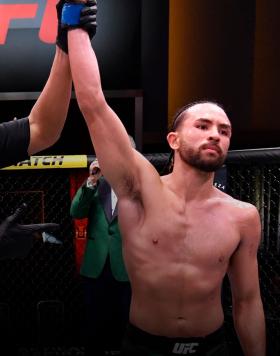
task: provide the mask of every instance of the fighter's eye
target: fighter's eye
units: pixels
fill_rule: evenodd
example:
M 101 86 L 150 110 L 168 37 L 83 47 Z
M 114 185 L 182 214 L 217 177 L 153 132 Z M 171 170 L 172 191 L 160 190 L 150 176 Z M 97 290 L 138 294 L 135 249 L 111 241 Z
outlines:
M 205 124 L 200 124 L 196 127 L 202 130 L 206 130 L 207 129 L 207 125 Z
M 227 136 L 229 136 L 229 131 L 225 129 L 223 129 L 220 131 L 222 135 Z

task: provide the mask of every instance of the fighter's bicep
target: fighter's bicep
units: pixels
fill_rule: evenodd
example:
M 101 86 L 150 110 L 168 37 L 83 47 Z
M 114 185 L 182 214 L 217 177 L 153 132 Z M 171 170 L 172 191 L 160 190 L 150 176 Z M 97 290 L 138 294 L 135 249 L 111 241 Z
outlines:
M 258 213 L 252 208 L 246 223 L 241 228 L 241 239 L 238 247 L 230 259 L 228 274 L 230 280 L 232 292 L 235 299 L 247 299 L 259 292 L 259 287 L 258 264 L 257 256 L 260 240 L 260 226 Z
M 159 175 L 155 168 L 142 154 L 135 150 L 133 150 L 134 158 L 133 163 L 129 169 L 124 174 L 118 185 L 117 190 L 119 197 L 127 198 L 138 205 L 144 208 L 146 204 L 150 205 L 151 201 L 155 200 L 155 196 L 159 195 L 158 191 L 161 187 L 162 183 Z
M 151 199 L 153 201 L 161 194 L 160 192 L 162 188 L 162 184 L 161 179 L 159 174 L 153 165 L 143 156 L 138 152 L 136 152 L 137 158 L 137 175 L 136 185 L 138 189 L 140 196 L 141 194 L 142 203 L 145 207 L 145 204 L 150 204 Z
M 253 297 L 258 290 L 258 274 L 257 257 L 249 254 L 250 253 L 236 251 L 234 256 L 232 257 L 229 269 L 228 270 L 228 274 L 230 282 L 232 294 L 234 300 L 245 300 Z
M 105 103 L 103 103 L 101 108 L 90 113 L 91 120 L 88 120 L 88 126 L 95 153 L 97 157 L 102 173 L 108 181 L 118 196 L 129 193 L 135 185 L 137 181 L 137 166 L 130 140 L 128 135 L 121 121 L 111 108 Z

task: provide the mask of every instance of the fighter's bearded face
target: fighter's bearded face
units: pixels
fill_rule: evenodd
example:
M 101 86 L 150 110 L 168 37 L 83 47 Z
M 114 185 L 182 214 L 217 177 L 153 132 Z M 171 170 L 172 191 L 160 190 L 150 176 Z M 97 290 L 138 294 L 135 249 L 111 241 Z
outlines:
M 184 162 L 193 167 L 205 172 L 213 172 L 220 168 L 223 164 L 225 160 L 225 154 L 223 154 L 218 146 L 212 146 L 208 148 L 204 147 L 200 147 L 196 149 L 188 146 L 186 142 L 182 142 L 180 147 L 178 150 L 180 157 Z M 210 154 L 210 150 L 216 150 L 215 154 Z M 209 149 L 209 153 L 207 156 L 204 151 Z
M 176 131 L 177 137 L 177 145 L 176 149 L 181 160 L 190 166 L 206 172 L 212 172 L 221 167 L 226 157 L 230 141 L 231 133 L 231 127 L 230 122 L 225 113 L 220 107 L 212 104 L 205 103 L 203 104 L 198 104 L 191 108 L 185 113 L 186 117 L 182 122 Z

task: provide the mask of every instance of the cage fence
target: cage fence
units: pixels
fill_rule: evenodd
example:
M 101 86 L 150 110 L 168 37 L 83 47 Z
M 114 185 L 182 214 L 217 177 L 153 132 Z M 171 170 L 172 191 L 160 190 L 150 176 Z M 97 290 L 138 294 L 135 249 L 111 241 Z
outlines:
M 0 222 L 11 213 L 24 201 L 28 206 L 26 213 L 21 222 L 25 224 L 31 223 L 54 222 L 60 224 L 60 229 L 55 236 L 62 241 L 62 245 L 43 244 L 39 239 L 25 259 L 0 260 L 0 333 L 3 341 L 0 348 L 5 350 L 5 355 L 43 355 L 42 350 L 53 348 L 53 355 L 67 355 L 65 350 L 74 355 L 83 355 L 83 302 L 79 274 L 79 265 L 86 232 L 84 225 L 78 226 L 69 215 L 71 198 L 87 175 L 87 168 L 56 169 L 54 164 L 54 169 L 0 170 Z M 280 148 L 267 149 L 236 151 L 230 151 L 226 162 L 227 174 L 227 192 L 235 198 L 254 204 L 260 213 L 262 233 L 258 256 L 261 292 L 265 311 L 268 345 L 267 356 L 280 356 L 280 193 Z M 228 338 L 233 356 L 242 355 L 233 326 L 231 296 L 228 280 L 225 278 L 222 295 Z M 169 168 L 169 153 L 145 155 L 161 174 L 167 173 Z M 86 158 L 90 163 L 94 157 L 90 156 Z

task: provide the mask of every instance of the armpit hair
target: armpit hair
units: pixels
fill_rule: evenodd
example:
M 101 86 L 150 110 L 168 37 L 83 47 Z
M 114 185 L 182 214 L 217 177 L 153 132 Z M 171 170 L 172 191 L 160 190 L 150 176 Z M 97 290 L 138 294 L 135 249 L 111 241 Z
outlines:
M 122 189 L 124 193 L 130 197 L 130 199 L 137 201 L 142 202 L 142 199 L 139 187 L 137 187 L 137 184 L 135 180 L 135 177 L 127 175 L 128 176 L 125 176 L 123 180 L 123 184 Z

